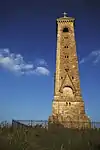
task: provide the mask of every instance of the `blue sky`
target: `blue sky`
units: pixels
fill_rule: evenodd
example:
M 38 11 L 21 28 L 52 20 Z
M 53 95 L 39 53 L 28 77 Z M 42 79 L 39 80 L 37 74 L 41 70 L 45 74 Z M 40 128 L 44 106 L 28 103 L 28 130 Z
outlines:
M 81 84 L 82 94 L 85 104 L 86 113 L 95 121 L 100 121 L 100 60 L 100 21 L 99 17 L 100 13 L 100 2 L 96 0 L 90 3 L 89 0 L 70 0 L 66 1 L 66 0 L 59 1 L 55 0 L 47 1 L 36 1 L 28 0 L 27 2 L 20 0 L 15 1 L 9 0 L 4 0 L 0 6 L 0 121 L 6 120 L 10 121 L 11 119 L 24 120 L 46 120 L 51 113 L 54 87 L 54 83 L 53 78 L 55 70 L 56 43 L 56 18 L 61 17 L 63 12 L 67 12 L 70 17 L 75 17 L 75 29 L 77 46 L 77 50 L 78 58 L 80 62 L 79 67 Z

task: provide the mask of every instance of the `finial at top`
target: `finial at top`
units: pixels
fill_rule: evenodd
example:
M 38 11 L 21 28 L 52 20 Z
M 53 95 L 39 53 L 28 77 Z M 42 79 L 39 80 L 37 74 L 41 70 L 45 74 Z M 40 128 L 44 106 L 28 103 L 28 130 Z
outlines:
M 65 19 L 67 16 L 66 17 L 67 13 L 65 12 L 63 13 L 64 17 Z

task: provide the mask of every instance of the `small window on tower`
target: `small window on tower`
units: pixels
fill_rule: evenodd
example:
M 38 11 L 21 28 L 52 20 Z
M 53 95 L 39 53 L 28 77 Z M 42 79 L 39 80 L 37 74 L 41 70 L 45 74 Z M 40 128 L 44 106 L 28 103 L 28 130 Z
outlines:
M 69 107 L 71 105 L 70 101 L 69 103 Z
M 70 70 L 69 69 L 65 69 L 66 72 Z
M 72 78 L 73 79 L 74 79 L 73 75 Z
M 63 32 L 69 32 L 68 28 L 65 27 L 63 30 Z
M 60 78 L 63 79 L 63 77 Z
M 68 46 L 67 47 L 68 49 Z
M 64 39 L 68 39 L 68 37 L 64 37 Z
M 69 58 L 69 56 L 66 57 Z
M 67 46 L 63 47 L 66 48 L 66 47 Z
M 67 107 L 68 106 L 68 102 L 66 102 Z

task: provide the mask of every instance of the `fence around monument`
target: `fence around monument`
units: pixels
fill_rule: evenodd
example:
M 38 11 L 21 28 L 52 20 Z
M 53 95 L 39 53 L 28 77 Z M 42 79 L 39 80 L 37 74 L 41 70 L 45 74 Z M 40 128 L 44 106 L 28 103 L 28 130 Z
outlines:
M 12 126 L 18 127 L 21 126 L 25 126 L 34 127 L 38 126 L 46 128 L 48 125 L 48 121 L 46 120 L 12 120 Z
M 39 126 L 45 128 L 49 127 L 48 126 L 48 120 L 12 120 L 12 123 L 8 124 L 10 123 L 6 121 L 1 122 L 0 125 L 2 127 L 6 126 L 7 127 L 11 126 L 20 127 L 24 127 L 22 126 L 26 127 L 24 126 L 29 127 L 27 126 L 32 127 L 34 127 Z M 91 124 L 91 128 L 100 128 L 100 122 L 92 121 Z M 65 122 L 68 123 L 70 122 Z M 84 121 L 83 123 L 85 123 Z
M 12 120 L 12 125 L 17 126 L 29 126 L 34 127 L 38 126 L 43 127 L 48 127 L 48 120 Z M 93 122 L 92 120 L 91 124 L 91 128 L 100 128 L 100 122 L 94 122 L 96 121 Z M 88 123 L 86 122 L 80 122 L 83 123 Z M 66 124 L 68 123 L 70 122 L 66 122 Z M 75 123 L 77 123 L 76 121 Z

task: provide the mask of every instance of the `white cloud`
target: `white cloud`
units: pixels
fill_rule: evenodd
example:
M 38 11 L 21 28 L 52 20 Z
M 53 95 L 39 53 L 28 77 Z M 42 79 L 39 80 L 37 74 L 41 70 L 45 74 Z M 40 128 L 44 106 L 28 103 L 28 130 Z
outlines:
M 46 61 L 43 59 L 37 59 L 36 62 L 37 65 L 39 66 L 43 65 L 41 66 L 46 66 L 47 67 L 48 66 Z
M 0 66 L 1 66 L 6 69 L 13 72 L 14 73 L 21 74 L 19 75 L 24 74 L 29 74 L 27 75 L 32 74 L 47 75 L 49 75 L 50 72 L 49 71 L 47 68 L 47 64 L 45 60 L 41 59 L 39 59 L 37 64 L 34 68 L 34 64 L 25 62 L 21 54 L 18 54 L 10 53 L 9 49 L 1 49 L 0 52 Z
M 36 69 L 36 73 L 39 74 L 49 75 L 49 70 L 43 67 L 37 67 Z
M 82 64 L 90 60 L 91 60 L 93 64 L 96 64 L 100 62 L 100 50 L 96 50 L 98 51 L 92 51 L 89 55 L 85 57 L 80 60 L 79 64 Z

